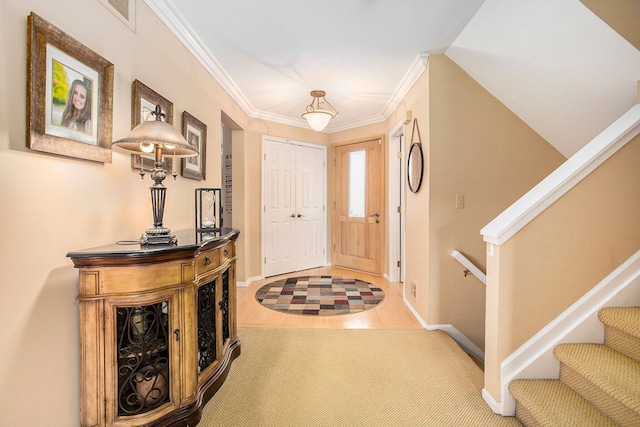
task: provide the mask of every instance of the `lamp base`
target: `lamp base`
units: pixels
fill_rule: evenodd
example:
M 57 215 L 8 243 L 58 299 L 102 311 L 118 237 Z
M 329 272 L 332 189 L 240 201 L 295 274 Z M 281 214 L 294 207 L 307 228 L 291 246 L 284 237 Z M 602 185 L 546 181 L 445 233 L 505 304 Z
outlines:
M 140 243 L 142 246 L 155 245 L 168 245 L 172 246 L 177 245 L 177 237 L 173 234 L 169 228 L 163 227 L 154 227 L 146 230 L 145 234 L 140 237 Z

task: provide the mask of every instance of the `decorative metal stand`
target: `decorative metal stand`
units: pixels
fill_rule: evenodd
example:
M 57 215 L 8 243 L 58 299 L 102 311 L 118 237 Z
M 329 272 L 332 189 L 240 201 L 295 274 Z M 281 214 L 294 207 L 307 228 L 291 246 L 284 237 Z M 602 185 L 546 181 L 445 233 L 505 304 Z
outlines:
M 195 228 L 197 232 L 206 234 L 209 233 L 214 233 L 222 229 L 222 217 L 221 188 L 199 188 L 195 190 Z

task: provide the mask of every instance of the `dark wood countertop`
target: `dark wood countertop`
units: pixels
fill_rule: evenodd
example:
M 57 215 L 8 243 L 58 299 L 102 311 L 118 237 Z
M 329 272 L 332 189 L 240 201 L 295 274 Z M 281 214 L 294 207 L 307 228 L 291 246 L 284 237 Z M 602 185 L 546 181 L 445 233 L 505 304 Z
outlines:
M 135 265 L 161 262 L 191 258 L 195 257 L 201 252 L 217 248 L 237 239 L 241 232 L 236 229 L 224 228 L 220 230 L 206 233 L 192 229 L 175 232 L 178 241 L 178 245 L 150 245 L 142 247 L 137 241 L 122 241 L 102 246 L 77 251 L 69 252 L 66 256 L 72 259 L 75 267 L 94 267 L 118 265 Z

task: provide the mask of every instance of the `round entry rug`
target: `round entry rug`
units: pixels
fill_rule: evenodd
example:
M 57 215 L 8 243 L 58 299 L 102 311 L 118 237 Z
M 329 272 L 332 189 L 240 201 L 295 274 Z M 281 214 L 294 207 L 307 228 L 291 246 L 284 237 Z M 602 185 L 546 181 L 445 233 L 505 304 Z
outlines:
M 358 279 L 351 279 L 333 276 L 304 276 L 282 279 L 265 285 L 256 291 L 255 297 L 258 302 L 267 308 L 286 313 L 304 315 L 326 316 L 348 314 L 360 312 L 373 308 L 384 299 L 384 293 L 380 287 Z

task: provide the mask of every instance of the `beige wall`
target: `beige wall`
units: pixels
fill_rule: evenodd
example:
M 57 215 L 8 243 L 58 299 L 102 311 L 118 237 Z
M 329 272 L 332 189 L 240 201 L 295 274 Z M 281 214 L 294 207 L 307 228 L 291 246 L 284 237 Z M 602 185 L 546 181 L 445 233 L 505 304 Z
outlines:
M 434 296 L 429 288 L 428 278 L 429 274 L 429 245 L 428 245 L 430 229 L 429 218 L 430 176 L 430 124 L 431 118 L 429 112 L 430 71 L 431 61 L 428 62 L 427 68 L 400 105 L 388 120 L 388 130 L 392 129 L 406 118 L 406 112 L 411 111 L 412 117 L 417 120 L 424 154 L 425 169 L 423 175 L 423 180 L 419 192 L 413 193 L 405 187 L 405 271 L 405 294 L 408 301 L 418 313 L 423 320 L 429 322 L 430 302 Z M 404 148 L 403 152 L 408 155 L 411 143 L 413 121 L 405 126 Z M 415 284 L 416 290 L 416 296 L 412 296 L 411 289 Z M 416 133 L 414 140 L 418 140 Z
M 515 350 L 590 290 L 640 248 L 640 228 L 636 213 L 640 211 L 640 170 L 637 166 L 640 158 L 640 137 L 636 137 L 501 246 L 495 246 L 496 255 L 488 258 L 491 274 L 489 286 L 491 291 L 487 298 L 487 335 L 492 337 L 491 349 L 487 348 L 487 358 L 485 368 L 486 387 L 496 401 L 500 401 L 500 363 Z
M 485 286 L 473 275 L 463 276 L 464 268 L 450 256 L 452 250 L 459 250 L 484 271 L 485 267 L 485 248 L 480 229 L 563 162 L 565 158 L 541 137 L 444 55 L 431 55 L 429 59 L 429 148 L 428 155 L 429 167 L 428 182 L 429 202 L 428 264 L 428 274 L 422 280 L 428 282 L 429 301 L 427 306 L 420 306 L 420 312 L 426 314 L 429 324 L 452 324 L 479 347 L 484 349 Z M 407 223 L 408 239 L 414 239 L 412 226 L 423 227 L 421 217 L 416 224 Z M 456 195 L 464 195 L 464 209 L 456 209 Z M 415 251 L 418 241 L 411 243 Z

